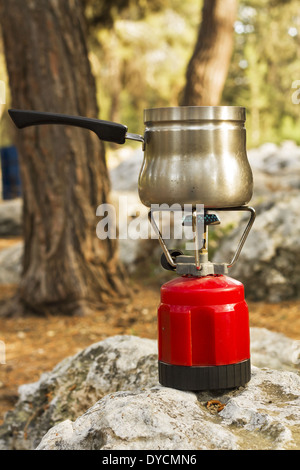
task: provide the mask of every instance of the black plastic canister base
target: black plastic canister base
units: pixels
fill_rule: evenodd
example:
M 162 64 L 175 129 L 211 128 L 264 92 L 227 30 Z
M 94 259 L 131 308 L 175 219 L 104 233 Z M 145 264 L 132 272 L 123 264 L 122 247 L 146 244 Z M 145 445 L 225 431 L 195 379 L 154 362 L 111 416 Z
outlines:
M 218 366 L 181 366 L 159 362 L 158 361 L 159 377 L 159 382 L 163 386 L 181 390 L 190 391 L 217 390 L 236 388 L 243 386 L 250 381 L 251 375 L 251 361 L 249 359 L 238 363 Z

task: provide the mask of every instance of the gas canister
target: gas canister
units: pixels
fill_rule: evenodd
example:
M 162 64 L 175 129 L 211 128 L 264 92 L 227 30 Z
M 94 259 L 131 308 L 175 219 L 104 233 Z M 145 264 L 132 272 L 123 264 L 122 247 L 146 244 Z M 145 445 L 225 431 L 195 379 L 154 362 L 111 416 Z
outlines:
M 158 310 L 159 378 L 161 384 L 165 386 L 185 390 L 206 390 L 235 388 L 246 384 L 250 379 L 250 337 L 248 308 L 244 296 L 244 287 L 242 283 L 224 275 L 210 275 L 198 278 L 187 276 L 179 277 L 163 285 L 161 289 L 161 302 Z

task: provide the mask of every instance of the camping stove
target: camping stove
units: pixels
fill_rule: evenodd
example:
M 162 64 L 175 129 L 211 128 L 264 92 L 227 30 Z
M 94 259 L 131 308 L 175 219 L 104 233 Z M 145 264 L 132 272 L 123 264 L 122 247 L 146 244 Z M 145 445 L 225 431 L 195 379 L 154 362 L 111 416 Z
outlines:
M 253 176 L 247 157 L 246 149 L 245 108 L 232 106 L 210 107 L 178 107 L 145 109 L 144 114 L 145 131 L 143 136 L 129 133 L 126 125 L 95 119 L 34 111 L 9 110 L 9 114 L 17 127 L 21 129 L 29 126 L 55 124 L 76 126 L 93 131 L 101 140 L 122 144 L 128 139 L 143 143 L 144 159 L 139 178 L 139 194 L 141 202 L 150 209 L 149 217 L 163 250 L 162 264 L 164 268 L 175 271 L 179 277 L 161 287 L 161 301 L 158 311 L 159 377 L 161 385 L 187 390 L 221 389 L 237 387 L 248 382 L 250 378 L 250 349 L 248 309 L 245 301 L 243 285 L 228 276 L 228 270 L 237 260 L 255 218 L 255 210 L 247 206 L 251 199 L 253 191 Z M 213 263 L 208 260 L 208 227 L 221 222 L 214 211 L 249 211 L 251 216 L 231 263 Z M 184 218 L 183 223 L 192 227 L 194 245 L 193 256 L 187 256 L 177 251 L 169 251 L 153 216 L 156 206 L 173 208 L 174 204 L 191 206 L 190 214 Z M 204 207 L 203 213 L 198 210 L 199 205 Z M 202 225 L 202 237 L 200 231 Z
M 244 296 L 244 285 L 228 276 L 228 271 L 236 262 L 255 219 L 255 211 L 252 207 L 243 206 L 231 208 L 217 208 L 217 211 L 249 211 L 250 217 L 231 263 L 213 263 L 208 260 L 208 230 L 210 225 L 220 224 L 220 218 L 210 210 L 206 209 L 200 214 L 195 210 L 183 220 L 183 225 L 191 225 L 194 236 L 194 254 L 190 257 L 177 250 L 168 250 L 154 217 L 153 211 L 149 211 L 149 218 L 158 238 L 163 251 L 161 262 L 163 268 L 177 273 L 178 277 L 162 286 L 161 291 L 161 301 L 158 311 L 158 343 L 159 381 L 164 386 L 184 390 L 213 390 L 233 388 L 245 385 L 250 379 L 250 336 L 248 308 Z M 203 237 L 199 236 L 199 227 L 202 227 Z

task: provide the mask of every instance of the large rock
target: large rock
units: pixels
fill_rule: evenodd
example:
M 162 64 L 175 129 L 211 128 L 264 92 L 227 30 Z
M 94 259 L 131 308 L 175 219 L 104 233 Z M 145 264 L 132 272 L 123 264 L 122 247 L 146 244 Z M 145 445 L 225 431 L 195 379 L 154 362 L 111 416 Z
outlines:
M 38 382 L 21 386 L 19 390 L 19 400 L 14 410 L 7 413 L 4 424 L 0 428 L 0 448 L 31 449 L 36 447 L 45 433 L 57 423 L 69 419 L 75 419 L 83 413 L 98 400 L 106 394 L 120 390 L 136 390 L 157 385 L 157 354 L 155 341 L 125 336 L 117 336 L 92 345 L 74 356 L 65 359 L 54 368 L 52 372 L 43 374 Z
M 118 161 L 115 161 L 113 165 L 109 165 L 109 170 L 112 190 L 118 192 L 123 192 L 127 193 L 130 192 L 134 193 L 138 198 L 138 182 L 140 171 L 142 167 L 144 155 L 142 149 L 131 149 L 127 146 L 126 148 L 118 149 L 117 154 L 120 157 Z
M 212 414 L 207 406 L 212 397 L 211 393 L 189 393 L 157 386 L 144 391 L 128 392 L 118 392 L 104 397 L 74 422 L 67 420 L 50 430 L 38 446 L 37 450 L 193 450 L 237 450 L 262 449 L 266 450 L 285 449 L 299 449 L 300 442 L 298 435 L 300 420 L 300 377 L 292 373 L 258 369 L 253 367 L 251 381 L 247 387 L 225 393 L 215 394 L 213 398 L 226 406 L 217 414 Z
M 264 328 L 252 327 L 251 330 L 251 359 L 252 363 L 259 367 L 263 368 L 266 367 L 278 370 L 286 370 L 295 371 L 295 369 L 300 369 L 300 341 L 296 340 L 292 340 L 281 333 L 276 332 L 272 332 Z
M 300 192 L 287 192 L 278 194 L 256 206 L 257 217 L 239 258 L 237 262 L 230 270 L 229 275 L 244 283 L 248 300 L 262 300 L 272 302 L 276 302 L 300 297 L 300 239 L 299 235 L 300 229 Z M 233 254 L 237 247 L 242 234 L 242 225 L 246 226 L 246 216 L 236 228 L 220 241 L 219 247 L 214 256 L 214 261 L 223 261 L 232 259 Z
M 22 234 L 22 203 L 21 199 L 16 199 L 8 201 L 1 201 L 0 206 L 0 237 L 7 236 L 18 236 Z
M 300 346 L 298 342 L 267 330 L 251 329 L 252 381 L 244 388 L 217 394 L 210 392 L 198 394 L 177 391 L 159 386 L 157 371 L 157 341 L 128 336 L 113 337 L 91 346 L 72 357 L 66 359 L 56 366 L 53 371 L 43 375 L 37 383 L 20 386 L 20 397 L 15 409 L 7 413 L 4 423 L 0 428 L 0 449 L 35 449 L 48 431 L 39 448 L 135 449 L 151 449 L 245 448 L 249 445 L 253 448 L 289 448 L 300 444 L 293 428 L 299 424 L 299 378 L 296 373 L 300 362 Z M 217 399 L 226 404 L 226 408 L 219 415 L 211 415 L 205 404 L 212 399 Z M 256 361 L 259 366 L 272 366 L 279 370 L 262 370 L 255 367 Z
M 119 148 L 111 154 L 108 160 L 109 172 L 111 183 L 110 201 L 115 206 L 118 226 L 120 229 L 119 222 L 119 215 L 121 210 L 121 217 L 127 227 L 139 217 L 141 238 L 137 239 L 132 238 L 130 235 L 126 238 L 122 237 L 118 239 L 119 251 L 119 256 L 122 262 L 130 273 L 136 271 L 138 260 L 144 261 L 147 256 L 145 253 L 149 251 L 148 244 L 149 225 L 147 216 L 148 212 L 147 208 L 143 206 L 139 198 L 138 187 L 139 174 L 142 166 L 144 156 L 141 145 L 140 148 L 131 148 L 129 145 Z
M 0 284 L 16 284 L 19 282 L 22 268 L 22 264 L 23 254 L 24 247 L 22 242 L 19 242 L 7 248 L 0 251 Z
M 257 211 L 257 218 L 236 265 L 230 269 L 230 275 L 242 281 L 245 285 L 248 299 L 275 302 L 300 297 L 300 240 L 299 236 L 300 224 L 300 197 L 299 193 L 300 183 L 300 148 L 293 142 L 287 141 L 278 146 L 271 143 L 265 144 L 258 148 L 248 151 L 248 158 L 253 171 L 254 179 L 254 195 L 251 203 Z M 248 215 L 233 220 L 235 228 L 220 240 L 214 256 L 214 261 L 230 261 L 242 235 L 243 226 L 246 226 Z
M 287 141 L 278 146 L 272 143 L 267 143 L 257 148 L 252 149 L 248 151 L 248 157 L 254 176 L 254 197 L 259 197 L 268 194 L 270 195 L 275 192 L 285 190 L 300 189 L 300 147 L 291 141 Z

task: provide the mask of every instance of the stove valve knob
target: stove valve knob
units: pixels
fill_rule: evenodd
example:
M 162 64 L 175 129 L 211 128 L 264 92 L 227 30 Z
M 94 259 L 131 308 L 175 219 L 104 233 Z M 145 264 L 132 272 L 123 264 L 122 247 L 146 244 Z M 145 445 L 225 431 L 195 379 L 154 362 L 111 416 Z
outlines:
M 161 257 L 161 264 L 163 268 L 169 271 L 176 271 L 176 267 L 171 266 L 167 260 L 165 254 L 163 253 Z M 184 254 L 179 250 L 169 250 L 169 252 L 174 262 L 176 262 L 176 257 Z

